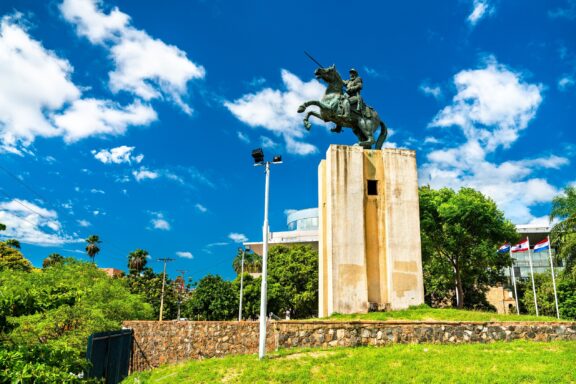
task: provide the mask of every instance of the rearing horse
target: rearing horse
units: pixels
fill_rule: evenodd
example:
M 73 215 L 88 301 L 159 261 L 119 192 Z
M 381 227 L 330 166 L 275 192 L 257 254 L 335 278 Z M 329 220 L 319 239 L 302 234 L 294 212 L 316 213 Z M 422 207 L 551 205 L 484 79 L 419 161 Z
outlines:
M 377 150 L 381 148 L 387 136 L 387 128 L 384 122 L 380 120 L 378 113 L 374 110 L 370 110 L 370 117 L 365 117 L 363 111 L 351 111 L 350 118 L 346 119 L 342 117 L 341 98 L 344 97 L 342 91 L 344 83 L 335 66 L 335 64 L 327 68 L 318 68 L 315 72 L 315 78 L 323 80 L 328 84 L 324 95 L 321 100 L 311 100 L 306 102 L 299 106 L 298 113 L 302 113 L 310 106 L 314 105 L 320 107 L 320 114 L 314 111 L 309 111 L 304 119 L 304 126 L 308 131 L 312 127 L 308 117 L 314 116 L 326 122 L 333 122 L 337 125 L 330 131 L 339 133 L 344 126 L 352 129 L 354 134 L 358 137 L 358 145 L 366 149 L 371 149 L 373 144 Z M 374 134 L 380 125 L 380 133 L 377 140 L 374 139 Z

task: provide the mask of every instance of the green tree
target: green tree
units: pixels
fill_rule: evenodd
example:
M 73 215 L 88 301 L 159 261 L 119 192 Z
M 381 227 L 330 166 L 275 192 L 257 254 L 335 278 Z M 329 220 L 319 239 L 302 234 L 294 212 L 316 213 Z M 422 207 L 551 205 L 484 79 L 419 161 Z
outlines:
M 249 273 L 261 273 L 262 265 L 262 257 L 251 250 L 247 250 L 245 254 L 244 261 L 244 272 Z M 233 261 L 233 268 L 236 273 L 240 275 L 241 270 L 243 251 L 239 249 L 236 256 Z
M 572 274 L 565 273 L 561 273 L 556 276 L 556 283 L 559 311 L 561 319 L 572 320 L 576 320 L 576 280 Z M 543 273 L 534 274 L 537 301 L 540 315 L 556 317 L 555 301 L 551 275 L 550 271 Z M 522 303 L 528 314 L 536 315 L 533 292 L 531 283 L 528 280 L 523 286 L 519 295 L 522 299 Z
M 123 320 L 152 318 L 152 309 L 140 296 L 130 294 L 123 279 L 111 279 L 93 264 L 69 259 L 44 270 L 35 270 L 30 273 L 19 271 L 0 271 L 0 328 L 6 360 L 0 357 L 0 382 L 17 382 L 12 375 L 18 373 L 24 366 L 29 371 L 34 371 L 38 381 L 31 379 L 24 382 L 66 382 L 52 376 L 62 372 L 62 377 L 70 376 L 67 372 L 80 372 L 85 365 L 85 351 L 87 337 L 94 332 L 119 329 Z M 44 374 L 51 375 L 52 379 L 42 379 Z
M 268 314 L 273 313 L 280 317 L 284 317 L 286 311 L 290 311 L 291 318 L 307 318 L 317 316 L 318 304 L 318 253 L 310 247 L 302 245 L 290 246 L 272 246 L 268 255 L 268 273 L 267 310 Z M 254 278 L 245 272 L 244 279 L 243 302 L 243 317 L 248 318 L 255 318 L 259 316 L 260 308 L 261 277 Z M 232 282 L 239 298 L 240 280 L 240 275 Z
M 94 259 L 95 257 L 100 251 L 99 245 L 101 242 L 98 235 L 91 235 L 85 240 L 88 244 L 86 247 L 86 251 L 88 255 L 91 259 L 93 264 L 94 263 Z
M 288 309 L 293 318 L 306 318 L 318 316 L 318 253 L 309 246 L 301 245 L 289 246 L 275 246 L 271 248 L 268 259 L 269 265 L 268 273 L 270 285 L 276 284 L 283 292 L 276 295 L 285 302 L 278 303 L 275 314 L 282 316 Z M 275 303 L 272 301 L 272 310 Z
M 130 274 L 124 279 L 131 293 L 141 295 L 145 301 L 152 306 L 154 314 L 154 318 L 158 318 L 160 308 L 162 281 L 162 273 L 156 273 L 150 268 L 143 268 L 139 274 Z M 177 314 L 177 308 L 178 294 L 174 287 L 173 281 L 166 277 L 166 282 L 164 298 L 163 319 L 175 319 Z
M 488 286 L 504 280 L 501 270 L 511 265 L 510 256 L 496 253 L 497 246 L 506 241 L 515 241 L 518 237 L 514 225 L 506 219 L 493 201 L 474 189 L 464 188 L 457 192 L 447 188 L 436 190 L 422 186 L 419 191 L 420 199 L 420 212 L 422 251 L 426 298 L 428 302 L 441 300 L 450 285 L 454 288 L 457 308 L 481 306 L 486 306 L 484 293 Z
M 141 272 L 147 264 L 147 256 L 150 254 L 145 250 L 141 249 L 137 249 L 130 253 L 128 259 L 128 266 L 130 274 L 137 274 Z
M 64 262 L 64 257 L 61 255 L 57 253 L 51 253 L 50 255 L 43 260 L 43 268 L 46 268 Z
M 17 271 L 16 270 L 28 272 L 32 270 L 32 265 L 29 260 L 24 257 L 20 251 L 11 247 L 4 242 L 0 242 L 0 271 L 8 269 L 9 270 Z
M 0 231 L 2 231 L 6 230 L 6 226 L 2 223 L 0 223 Z
M 194 319 L 207 320 L 231 320 L 237 317 L 238 309 L 238 294 L 231 282 L 223 280 L 219 275 L 208 275 L 199 280 L 189 299 L 185 305 L 183 312 L 184 316 Z
M 551 240 L 558 250 L 557 257 L 565 262 L 566 271 L 571 271 L 576 265 L 576 186 L 568 186 L 561 195 L 555 197 L 552 202 L 552 207 L 550 215 L 550 221 L 557 219 L 562 220 L 552 228 L 551 235 Z
M 21 249 L 21 245 L 19 241 L 15 239 L 8 239 L 3 242 L 8 246 L 12 247 L 12 248 L 20 250 Z

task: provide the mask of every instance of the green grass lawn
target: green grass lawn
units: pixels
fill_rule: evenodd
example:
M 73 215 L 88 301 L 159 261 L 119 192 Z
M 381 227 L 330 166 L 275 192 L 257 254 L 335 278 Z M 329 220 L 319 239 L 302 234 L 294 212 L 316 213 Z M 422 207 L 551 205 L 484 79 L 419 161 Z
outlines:
M 163 367 L 147 372 L 137 373 L 126 379 L 124 383 L 315 383 L 479 383 L 576 383 L 576 342 L 540 342 L 517 341 L 508 343 L 443 345 L 431 344 L 394 345 L 383 347 L 370 347 L 303 350 L 285 350 L 270 354 L 261 362 L 256 355 L 231 356 L 223 358 L 210 359 Z
M 412 307 L 406 310 L 401 310 L 385 312 L 373 312 L 365 314 L 354 314 L 346 315 L 336 314 L 320 320 L 335 320 L 339 321 L 362 320 L 366 320 L 385 321 L 390 320 L 439 321 L 471 321 L 486 322 L 490 321 L 501 322 L 536 321 L 550 322 L 559 320 L 553 317 L 522 315 L 513 315 L 499 314 L 492 312 L 486 312 L 466 310 L 460 310 L 448 308 L 442 309 L 431 308 L 423 304 L 422 306 Z

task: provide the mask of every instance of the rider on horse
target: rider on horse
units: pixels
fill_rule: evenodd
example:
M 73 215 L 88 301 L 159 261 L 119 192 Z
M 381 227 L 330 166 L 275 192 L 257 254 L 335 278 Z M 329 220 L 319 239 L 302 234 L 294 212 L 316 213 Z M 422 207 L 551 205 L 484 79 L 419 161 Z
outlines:
M 362 89 L 363 85 L 362 78 L 358 76 L 358 72 L 353 68 L 349 69 L 350 79 L 343 81 L 346 88 L 346 95 L 344 95 L 342 102 L 344 113 L 340 117 L 347 120 L 351 118 L 350 113 L 352 107 L 354 111 L 362 111 L 363 107 L 362 99 L 360 93 Z

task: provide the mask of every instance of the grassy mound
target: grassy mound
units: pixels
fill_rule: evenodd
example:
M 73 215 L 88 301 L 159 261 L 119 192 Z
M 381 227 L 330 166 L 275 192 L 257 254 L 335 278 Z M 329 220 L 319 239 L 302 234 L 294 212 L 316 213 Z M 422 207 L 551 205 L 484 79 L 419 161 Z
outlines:
M 373 312 L 365 314 L 352 314 L 348 315 L 336 314 L 321 320 L 335 320 L 339 321 L 362 320 L 384 321 L 393 320 L 420 321 L 462 321 L 485 322 L 512 322 L 533 321 L 544 322 L 559 321 L 556 318 L 543 316 L 515 315 L 498 314 L 493 312 L 488 312 L 454 309 L 450 308 L 444 309 L 431 308 L 426 305 L 422 305 L 409 308 L 410 309 L 385 312 Z
M 561 383 L 576 382 L 576 371 L 573 366 L 576 353 L 576 342 L 540 342 L 515 341 L 511 343 L 441 345 L 431 344 L 405 345 L 395 345 L 384 347 L 341 348 L 326 350 L 287 350 L 270 354 L 261 362 L 255 355 L 231 356 L 220 359 L 210 359 L 163 367 L 152 371 L 133 374 L 124 383 L 308 383 L 472 383 Z

